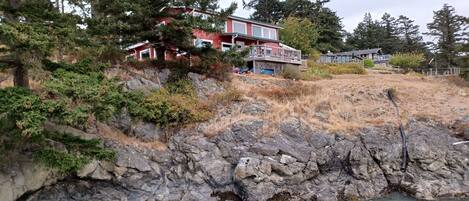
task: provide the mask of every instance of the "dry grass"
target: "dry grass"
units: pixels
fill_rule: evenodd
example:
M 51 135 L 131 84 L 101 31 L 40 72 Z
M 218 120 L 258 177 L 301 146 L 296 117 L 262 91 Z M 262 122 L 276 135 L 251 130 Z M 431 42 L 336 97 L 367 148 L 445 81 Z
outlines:
M 469 113 L 469 88 L 442 78 L 430 78 L 413 75 L 387 74 L 371 74 L 369 75 L 342 75 L 336 76 L 332 79 L 313 82 L 304 81 L 296 82 L 270 77 L 252 75 L 248 76 L 238 76 L 234 78 L 233 85 L 244 94 L 247 102 L 263 102 L 269 104 L 269 111 L 253 116 L 247 116 L 242 113 L 242 109 L 231 111 L 230 115 L 212 121 L 211 124 L 216 125 L 212 133 L 227 127 L 233 122 L 248 119 L 260 119 L 266 121 L 268 130 L 278 126 L 278 123 L 292 117 L 299 118 L 312 128 L 319 128 L 334 131 L 352 131 L 369 126 L 376 126 L 388 124 L 397 125 L 398 119 L 394 108 L 386 95 L 386 89 L 394 88 L 401 111 L 401 118 L 404 123 L 413 118 L 427 117 L 432 120 L 449 126 L 458 118 Z
M 266 88 L 254 88 L 249 91 L 248 96 L 253 97 L 259 96 L 283 102 L 289 101 L 307 96 L 316 95 L 321 89 L 313 85 L 305 84 L 302 82 L 290 81 L 284 86 L 274 86 Z
M 122 144 L 134 146 L 138 148 L 144 148 L 162 151 L 166 150 L 167 148 L 166 144 L 163 143 L 158 141 L 150 142 L 143 142 L 140 140 L 136 138 L 130 137 L 120 131 L 121 130 L 114 129 L 104 124 L 100 123 L 98 123 L 98 130 L 100 135 L 105 139 L 115 140 L 116 141 Z

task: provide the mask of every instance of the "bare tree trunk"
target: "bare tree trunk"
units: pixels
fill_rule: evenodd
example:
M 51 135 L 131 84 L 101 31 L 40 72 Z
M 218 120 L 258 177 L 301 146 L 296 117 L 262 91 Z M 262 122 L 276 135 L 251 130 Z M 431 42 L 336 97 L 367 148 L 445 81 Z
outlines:
M 29 77 L 28 70 L 24 65 L 20 64 L 19 63 L 15 69 L 14 67 L 13 73 L 14 77 L 13 82 L 14 80 L 14 86 L 28 88 L 30 88 L 29 81 Z

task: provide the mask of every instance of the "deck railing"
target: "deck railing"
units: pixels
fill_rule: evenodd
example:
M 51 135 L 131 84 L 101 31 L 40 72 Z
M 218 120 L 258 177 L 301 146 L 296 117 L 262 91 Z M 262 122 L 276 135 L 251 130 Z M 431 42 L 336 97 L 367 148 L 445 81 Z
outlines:
M 301 51 L 297 50 L 293 50 L 279 47 L 273 47 L 262 45 L 252 45 L 254 46 L 250 46 L 250 53 L 248 57 L 248 60 L 261 60 L 272 61 L 288 63 L 301 64 L 302 62 L 301 55 Z

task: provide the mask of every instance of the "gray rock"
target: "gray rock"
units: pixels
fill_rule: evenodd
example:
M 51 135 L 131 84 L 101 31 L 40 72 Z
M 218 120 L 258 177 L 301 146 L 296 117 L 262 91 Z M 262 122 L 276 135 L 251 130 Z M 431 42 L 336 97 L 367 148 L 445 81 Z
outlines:
M 401 140 L 397 128 L 387 126 L 366 128 L 355 134 L 347 134 L 329 133 L 325 131 L 313 131 L 296 118 L 288 118 L 279 125 L 280 133 L 273 133 L 269 136 L 260 135 L 261 128 L 265 125 L 263 121 L 248 121 L 238 122 L 219 135 L 211 138 L 207 138 L 194 131 L 182 131 L 173 135 L 166 150 L 162 151 L 110 143 L 104 143 L 118 151 L 117 167 L 99 163 L 90 165 L 83 174 L 92 177 L 109 179 L 103 172 L 111 173 L 111 180 L 63 182 L 43 189 L 31 196 L 31 200 L 159 200 L 167 201 L 186 200 L 217 200 L 212 196 L 219 192 L 232 192 L 242 200 L 253 201 L 265 201 L 270 199 L 287 200 L 366 200 L 379 197 L 391 187 L 395 187 L 404 190 L 416 198 L 434 200 L 444 196 L 469 196 L 469 145 L 452 146 L 452 143 L 461 140 L 451 136 L 450 130 L 440 126 L 423 122 L 411 122 L 406 131 L 408 135 L 409 163 L 405 178 L 400 168 L 401 158 Z M 4 189 L 0 188 L 0 192 L 11 197 Z M 6 183 L 10 180 L 0 178 L 0 182 Z M 99 166 L 102 172 L 96 172 Z
M 252 102 L 254 103 L 249 103 L 244 106 L 243 105 L 242 112 L 245 114 L 254 115 L 258 115 L 264 113 L 268 110 L 268 106 L 266 103 L 260 102 Z
M 218 81 L 212 78 L 208 78 L 202 75 L 193 73 L 189 73 L 188 76 L 192 81 L 193 85 L 197 91 L 198 97 L 202 99 L 206 99 L 210 96 L 216 94 L 222 93 L 226 90 L 225 89 Z
M 149 142 L 155 141 L 163 139 L 164 135 L 163 130 L 157 126 L 155 124 L 141 121 L 131 126 L 132 130 L 131 135 L 132 136 L 136 137 L 142 140 L 142 141 Z
M 137 91 L 150 92 L 161 88 L 162 86 L 159 84 L 145 78 L 141 76 L 137 75 L 136 74 L 133 78 L 125 82 L 125 89 L 129 90 L 130 91 Z

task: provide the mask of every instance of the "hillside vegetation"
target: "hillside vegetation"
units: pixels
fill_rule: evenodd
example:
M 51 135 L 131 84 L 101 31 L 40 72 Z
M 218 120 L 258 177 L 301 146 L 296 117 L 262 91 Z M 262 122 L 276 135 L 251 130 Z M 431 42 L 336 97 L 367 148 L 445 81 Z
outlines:
M 316 81 L 294 81 L 262 76 L 238 76 L 233 80 L 233 84 L 245 97 L 246 103 L 240 106 L 236 105 L 230 109 L 230 114 L 211 121 L 209 126 L 205 129 L 207 134 L 215 133 L 226 125 L 247 119 L 262 119 L 269 123 L 265 128 L 266 133 L 271 133 L 273 126 L 290 117 L 298 117 L 307 125 L 313 128 L 317 128 L 340 132 L 345 131 L 351 131 L 371 126 L 388 125 L 396 125 L 398 121 L 395 110 L 385 93 L 389 88 L 397 91 L 398 104 L 401 109 L 401 118 L 406 122 L 413 119 L 428 119 L 445 125 L 449 125 L 462 116 L 469 114 L 469 88 L 466 82 L 458 78 L 447 79 L 443 78 L 429 78 L 416 75 L 380 74 L 369 74 L 367 75 L 340 75 L 333 78 Z M 252 107 L 262 108 L 264 112 L 247 115 L 246 110 Z

